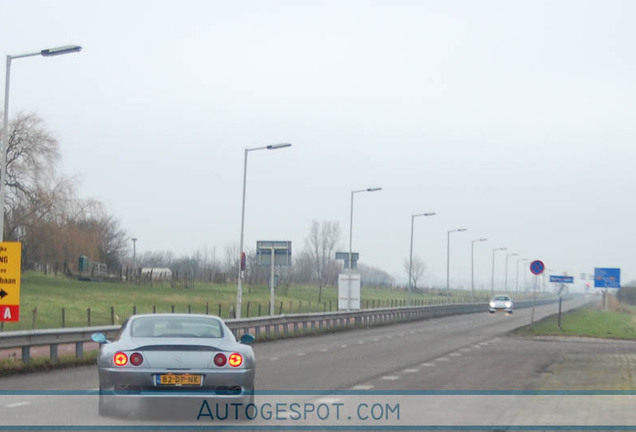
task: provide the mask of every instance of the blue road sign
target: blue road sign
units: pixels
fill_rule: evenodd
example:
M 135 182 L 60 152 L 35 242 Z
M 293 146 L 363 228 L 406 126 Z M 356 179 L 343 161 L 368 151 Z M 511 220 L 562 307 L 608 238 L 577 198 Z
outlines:
M 534 275 L 538 275 L 544 272 L 545 267 L 544 263 L 540 260 L 534 260 L 530 265 L 530 270 Z
M 553 283 L 574 283 L 574 279 L 573 276 L 568 276 L 550 275 L 550 282 Z
M 595 288 L 620 288 L 620 268 L 595 268 L 594 279 L 594 284 Z

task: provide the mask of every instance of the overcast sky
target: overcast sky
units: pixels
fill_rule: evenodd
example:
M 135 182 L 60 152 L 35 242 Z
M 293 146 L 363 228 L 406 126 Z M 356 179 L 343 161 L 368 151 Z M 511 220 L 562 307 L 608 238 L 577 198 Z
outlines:
M 507 247 L 496 255 L 496 280 L 501 289 L 507 260 L 511 285 L 515 284 L 516 268 L 527 270 L 520 258 L 543 260 L 553 274 L 593 273 L 595 267 L 621 267 L 623 283 L 636 279 L 636 144 L 636 1 L 335 0 L 331 1 L 170 1 L 0 0 L 0 55 L 15 55 L 67 44 L 81 44 L 83 52 L 60 57 L 15 59 L 12 64 L 10 114 L 36 111 L 60 142 L 64 174 L 78 177 L 81 197 L 102 200 L 137 242 L 137 252 L 173 250 L 178 255 L 215 247 L 218 255 L 239 241 L 244 149 L 289 141 L 291 148 L 249 154 L 245 238 L 246 249 L 254 251 L 257 240 L 292 240 L 295 255 L 302 250 L 313 219 L 340 222 L 343 251 L 348 249 L 351 190 L 382 186 L 381 192 L 355 194 L 353 244 L 364 264 L 378 266 L 405 282 L 402 264 L 409 254 L 411 214 L 434 211 L 438 215 L 415 220 L 414 253 L 428 264 L 427 281 L 445 287 L 447 230 L 467 227 L 467 232 L 451 234 L 451 286 L 470 286 L 471 240 L 487 237 L 489 241 L 475 244 L 475 275 L 477 287 L 490 287 L 493 248 Z

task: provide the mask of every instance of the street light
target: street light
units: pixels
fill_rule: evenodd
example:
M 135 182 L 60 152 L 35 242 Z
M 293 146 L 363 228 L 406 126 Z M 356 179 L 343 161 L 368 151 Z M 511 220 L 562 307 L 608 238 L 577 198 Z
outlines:
M 459 228 L 461 229 L 456 229 L 447 231 L 447 276 L 446 281 L 447 295 L 447 302 L 450 302 L 450 290 L 449 286 L 450 272 L 450 234 L 456 232 L 460 232 L 467 231 L 467 229 L 465 228 Z
M 511 253 L 506 255 L 506 260 L 505 275 L 504 292 L 508 292 L 507 286 L 508 278 L 508 261 L 509 257 L 513 256 L 517 256 L 520 254 L 516 253 Z
M 494 284 L 495 264 L 495 255 L 496 251 L 508 250 L 507 249 L 506 247 L 501 247 L 499 248 L 494 248 L 492 254 L 492 269 L 491 288 L 491 295 L 494 296 Z
M 358 193 L 367 192 L 375 192 L 383 189 L 380 187 L 372 187 L 374 188 L 369 188 L 351 191 L 350 217 L 350 225 L 349 248 L 349 256 L 348 271 L 349 275 L 348 280 L 347 306 L 347 310 L 350 310 L 351 306 L 351 281 L 352 259 L 352 234 L 353 218 L 353 214 L 354 194 Z
M 516 278 L 516 286 L 515 290 L 517 294 L 519 291 L 519 263 L 521 262 L 525 262 L 528 260 L 524 258 L 520 258 L 518 259 L 517 259 Z
M 411 225 L 410 248 L 409 271 L 409 283 L 408 287 L 409 291 L 408 302 L 409 307 L 411 304 L 411 297 L 413 281 L 412 276 L 412 271 L 413 249 L 413 241 L 414 225 L 414 221 L 416 217 L 425 216 L 432 216 L 437 214 L 432 212 L 430 213 L 424 213 L 416 214 L 412 215 Z
M 5 89 L 3 121 L 2 136 L 0 142 L 0 243 L 4 239 L 3 235 L 4 231 L 4 205 L 6 193 L 6 155 L 8 147 L 8 117 L 9 107 L 10 77 L 11 61 L 14 59 L 41 55 L 46 57 L 67 54 L 81 51 L 82 47 L 75 45 L 45 49 L 37 52 L 17 55 L 6 55 Z
M 131 238 L 131 240 L 133 243 L 133 273 L 136 274 L 136 241 L 139 239 L 135 238 Z
M 477 242 L 483 242 L 489 240 L 486 238 L 482 238 L 480 239 L 472 240 L 471 243 L 471 301 L 474 303 L 474 271 L 474 244 Z
M 235 318 L 241 318 L 242 298 L 243 274 L 243 255 L 244 233 L 245 210 L 246 190 L 247 168 L 248 153 L 251 151 L 266 150 L 274 150 L 289 147 L 293 144 L 285 143 L 270 145 L 252 148 L 246 148 L 244 151 L 244 162 L 243 185 L 242 200 L 241 223 L 239 251 L 238 279 L 237 294 L 237 307 L 235 313 Z M 272 254 L 272 260 L 274 257 Z

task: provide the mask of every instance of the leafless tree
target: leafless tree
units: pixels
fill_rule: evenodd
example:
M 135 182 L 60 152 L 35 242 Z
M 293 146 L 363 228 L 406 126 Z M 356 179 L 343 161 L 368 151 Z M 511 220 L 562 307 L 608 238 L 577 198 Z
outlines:
M 7 170 L 6 183 L 7 189 L 4 212 L 5 222 L 4 239 L 23 242 L 23 262 L 27 265 L 35 263 L 59 263 L 77 260 L 78 255 L 88 255 L 92 261 L 105 262 L 111 268 L 116 267 L 126 253 L 126 235 L 116 219 L 109 215 L 100 203 L 92 200 L 77 199 L 74 180 L 57 175 L 57 167 L 60 157 L 58 143 L 36 114 L 20 114 L 9 124 L 7 151 Z
M 403 268 L 408 277 L 409 273 L 409 269 L 411 266 L 411 277 L 414 289 L 417 289 L 417 281 L 421 278 L 424 273 L 426 269 L 426 264 L 422 259 L 417 256 L 413 256 L 412 265 L 409 258 L 406 258 L 403 262 Z
M 311 226 L 309 235 L 305 241 L 306 250 L 310 258 L 315 279 L 318 282 L 319 290 L 318 302 L 322 301 L 322 289 L 327 283 L 329 274 L 328 269 L 333 268 L 334 256 L 337 244 L 340 240 L 340 228 L 337 222 L 324 221 L 320 222 L 314 220 Z

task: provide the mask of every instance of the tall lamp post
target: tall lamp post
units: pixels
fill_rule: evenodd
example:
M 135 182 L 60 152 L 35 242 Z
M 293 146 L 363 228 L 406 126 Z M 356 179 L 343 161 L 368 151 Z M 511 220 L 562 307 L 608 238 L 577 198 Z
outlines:
M 409 273 L 409 281 L 408 290 L 409 288 L 408 305 L 410 306 L 412 301 L 411 297 L 413 286 L 412 270 L 413 252 L 413 245 L 414 221 L 416 217 L 425 216 L 433 216 L 437 214 L 433 212 L 425 213 L 415 214 L 411 216 L 412 220 L 411 221 L 411 234 L 410 238 Z
M 139 239 L 135 238 L 131 238 L 131 240 L 133 243 L 133 278 L 136 279 L 136 273 L 137 275 L 136 269 L 137 265 L 136 264 L 136 241 Z
M 508 285 L 508 261 L 509 257 L 513 256 L 517 256 L 520 254 L 516 253 L 511 253 L 506 255 L 506 259 L 505 276 L 504 288 L 504 292 L 508 293 L 507 283 Z
M 489 240 L 486 238 L 482 238 L 480 239 L 472 240 L 471 243 L 471 300 L 474 304 L 475 297 L 474 292 L 475 292 L 474 285 L 474 244 L 477 242 L 483 242 Z
M 494 284 L 495 264 L 495 253 L 498 251 L 502 251 L 508 249 L 505 247 L 502 247 L 498 248 L 494 248 L 492 252 L 492 267 L 491 288 L 491 295 L 494 296 Z
M 516 286 L 515 290 L 517 294 L 519 291 L 519 264 L 527 261 L 527 259 L 522 258 L 518 258 L 520 259 L 517 259 L 516 278 Z
M 383 189 L 380 187 L 372 187 L 374 188 L 369 188 L 351 191 L 350 216 L 349 255 L 348 271 L 349 275 L 348 282 L 347 305 L 347 310 L 351 310 L 351 281 L 352 259 L 352 235 L 353 219 L 354 197 L 355 193 L 370 192 L 375 192 Z
M 450 301 L 450 282 L 449 284 L 450 278 L 450 237 L 451 233 L 468 231 L 467 230 L 466 228 L 459 228 L 461 229 L 456 229 L 447 231 L 447 276 L 446 280 L 447 296 L 447 303 L 451 302 Z
M 36 52 L 17 55 L 6 55 L 6 62 L 5 89 L 2 136 L 0 143 L 0 241 L 3 241 L 4 225 L 4 205 L 6 193 L 6 155 L 8 147 L 8 119 L 9 105 L 10 83 L 10 75 L 11 63 L 13 59 L 35 56 L 42 56 L 47 57 L 73 53 L 81 51 L 81 46 L 73 45 L 46 49 Z
M 238 279 L 237 294 L 237 307 L 235 313 L 236 318 L 241 318 L 242 298 L 242 292 L 244 272 L 243 263 L 244 263 L 243 256 L 244 233 L 245 211 L 246 190 L 247 168 L 248 153 L 251 151 L 266 150 L 274 150 L 289 147 L 293 144 L 285 143 L 277 144 L 251 148 L 246 148 L 244 151 L 244 162 L 243 183 L 242 200 L 241 223 L 239 251 Z M 272 259 L 274 258 L 272 254 Z

